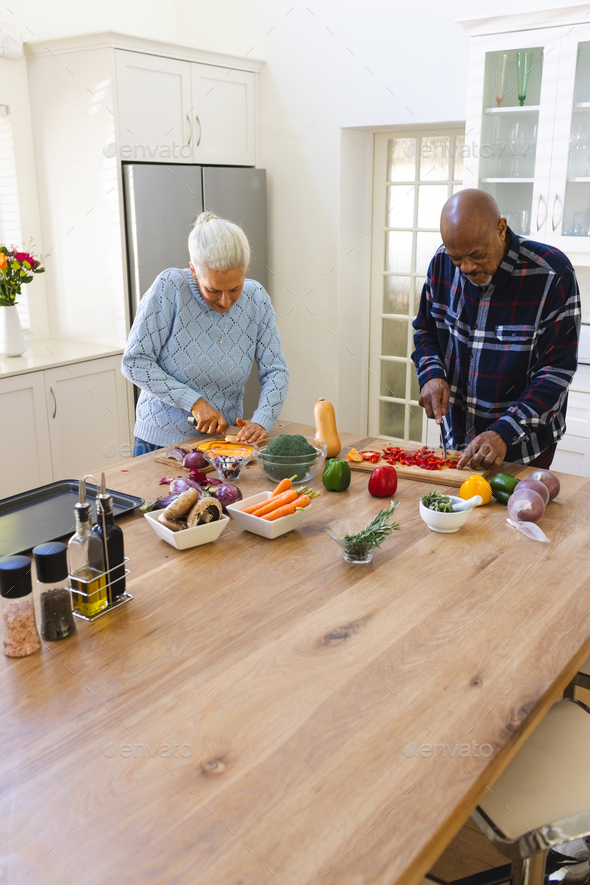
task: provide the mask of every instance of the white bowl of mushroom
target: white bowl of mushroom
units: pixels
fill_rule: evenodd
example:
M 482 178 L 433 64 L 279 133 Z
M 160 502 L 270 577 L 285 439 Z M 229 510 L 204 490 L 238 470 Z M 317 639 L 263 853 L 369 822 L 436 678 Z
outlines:
M 150 525 L 159 537 L 177 549 L 182 550 L 202 545 L 214 541 L 218 538 L 229 521 L 229 517 L 223 515 L 221 504 L 211 496 L 199 496 L 199 490 L 190 488 L 184 492 L 163 510 L 149 512 L 144 514 Z

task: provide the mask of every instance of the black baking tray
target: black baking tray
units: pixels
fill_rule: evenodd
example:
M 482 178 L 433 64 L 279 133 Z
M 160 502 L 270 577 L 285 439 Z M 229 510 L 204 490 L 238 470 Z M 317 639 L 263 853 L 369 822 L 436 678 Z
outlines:
M 79 499 L 79 480 L 61 480 L 11 497 L 0 500 L 0 556 L 10 555 L 27 551 L 39 544 L 62 538 L 74 532 L 75 513 L 74 506 Z M 144 503 L 142 498 L 108 489 L 113 501 L 113 512 L 116 517 L 132 511 Z M 97 487 L 87 483 L 87 502 L 92 504 L 93 522 L 96 522 L 96 501 Z

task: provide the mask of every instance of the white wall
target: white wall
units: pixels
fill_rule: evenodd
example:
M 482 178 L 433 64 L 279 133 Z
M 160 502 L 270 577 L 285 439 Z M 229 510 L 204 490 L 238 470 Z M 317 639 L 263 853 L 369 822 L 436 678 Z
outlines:
M 0 104 L 9 106 L 12 125 L 22 239 L 26 245 L 32 237 L 35 245 L 35 255 L 47 251 L 42 241 L 41 234 L 31 122 L 26 63 L 24 59 L 16 60 L 0 58 Z M 38 275 L 28 287 L 29 314 L 31 332 L 38 337 L 47 336 L 49 327 L 46 300 L 45 281 L 43 275 Z
M 343 225 L 340 243 L 341 137 L 343 127 L 389 126 L 464 120 L 466 103 L 468 39 L 455 19 L 538 9 L 537 0 L 496 0 L 492 10 L 487 0 L 420 0 L 419 4 L 380 0 L 310 0 L 307 4 L 289 0 L 106 0 L 98 5 L 71 0 L 22 0 L 16 10 L 18 22 L 27 39 L 45 37 L 108 28 L 266 60 L 267 64 L 261 76 L 259 165 L 268 169 L 271 290 L 293 379 L 283 416 L 311 422 L 313 405 L 320 394 L 336 402 L 343 429 L 363 430 L 358 405 L 362 385 L 363 303 L 355 310 L 352 281 L 338 278 L 339 255 L 367 246 L 359 225 Z M 571 0 L 555 0 L 553 6 L 571 6 Z

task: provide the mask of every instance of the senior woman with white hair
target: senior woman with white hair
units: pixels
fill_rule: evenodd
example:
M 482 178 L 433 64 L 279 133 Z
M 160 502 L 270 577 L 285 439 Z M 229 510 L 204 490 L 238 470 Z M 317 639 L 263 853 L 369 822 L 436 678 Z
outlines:
M 141 389 L 136 411 L 134 456 L 179 443 L 195 435 L 187 420 L 192 413 L 200 433 L 222 432 L 242 418 L 244 387 L 256 360 L 261 388 L 259 404 L 251 420 L 246 420 L 238 435 L 238 441 L 252 443 L 265 438 L 277 419 L 287 392 L 289 375 L 270 298 L 260 283 L 245 278 L 250 256 L 248 241 L 241 227 L 204 211 L 197 219 L 188 241 L 190 264 L 188 269 L 171 268 L 159 275 L 141 301 L 122 361 L 122 373 Z

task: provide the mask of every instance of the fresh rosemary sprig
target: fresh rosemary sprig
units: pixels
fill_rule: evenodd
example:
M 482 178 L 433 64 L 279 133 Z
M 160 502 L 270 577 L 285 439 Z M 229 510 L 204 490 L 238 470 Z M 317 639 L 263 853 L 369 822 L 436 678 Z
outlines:
M 369 551 L 377 547 L 396 530 L 401 527 L 397 524 L 387 522 L 400 502 L 392 500 L 390 508 L 380 511 L 362 531 L 355 535 L 345 535 L 343 540 L 346 544 L 345 550 L 348 555 L 354 558 L 363 559 Z
M 453 511 L 453 506 L 450 497 L 442 494 L 435 490 L 433 490 L 430 494 L 422 496 L 421 499 L 423 506 L 434 511 L 448 513 Z

